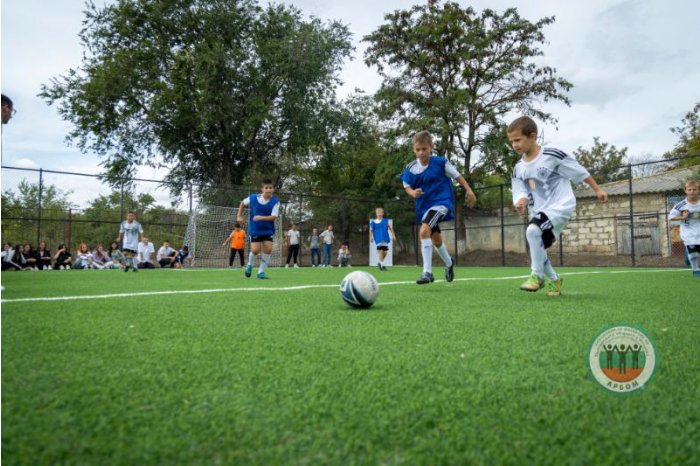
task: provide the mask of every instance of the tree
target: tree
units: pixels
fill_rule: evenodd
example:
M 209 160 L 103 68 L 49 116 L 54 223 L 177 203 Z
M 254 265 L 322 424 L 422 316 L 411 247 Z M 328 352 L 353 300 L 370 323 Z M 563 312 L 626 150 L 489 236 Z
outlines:
M 315 157 L 300 171 L 296 187 L 306 192 L 317 193 L 321 196 L 309 198 L 309 207 L 315 218 L 336 223 L 337 233 L 342 238 L 349 238 L 351 225 L 365 225 L 377 203 L 362 201 L 369 199 L 385 199 L 392 196 L 396 188 L 394 172 L 392 179 L 387 180 L 378 173 L 379 167 L 390 159 L 389 155 L 382 144 L 380 130 L 373 107 L 372 97 L 362 94 L 357 94 L 349 97 L 346 101 L 337 103 L 329 112 L 325 119 L 328 124 L 325 140 L 314 149 Z M 340 198 L 329 202 L 329 197 L 320 195 L 329 193 Z
M 84 151 L 94 151 L 102 157 L 108 179 L 115 185 L 140 165 L 162 165 L 170 168 L 168 180 L 173 191 L 178 194 L 190 183 L 226 188 L 252 180 L 260 174 L 281 178 L 286 166 L 307 155 L 308 149 L 320 136 L 323 125 L 318 119 L 334 90 L 342 61 L 351 51 L 348 28 L 336 21 L 324 26 L 318 19 L 303 21 L 299 10 L 283 6 L 258 7 L 254 0 L 122 0 L 101 9 L 89 2 L 80 38 L 85 51 L 82 65 L 42 87 L 41 96 L 50 104 L 57 104 L 60 115 L 74 126 L 67 138 Z M 217 196 L 217 191 L 206 187 L 199 190 L 204 198 Z
M 41 239 L 45 240 L 49 245 L 63 241 L 63 233 L 62 222 L 70 205 L 69 197 L 73 191 L 64 191 L 51 184 L 33 184 L 24 179 L 18 184 L 17 191 L 7 190 L 2 193 L 2 236 L 8 241 L 35 244 L 39 230 L 41 228 Z M 41 212 L 39 208 L 40 191 L 41 193 Z M 40 225 L 38 218 L 42 219 Z
M 683 125 L 670 130 L 680 138 L 673 149 L 664 155 L 664 158 L 691 157 L 678 161 L 678 167 L 683 167 L 696 165 L 700 164 L 700 102 L 698 102 L 690 112 L 688 112 L 682 120 Z
M 72 236 L 78 241 L 86 241 L 92 248 L 101 243 L 106 246 L 117 237 L 120 224 L 129 210 L 136 211 L 138 220 L 143 226 L 145 232 L 154 244 L 158 244 L 167 239 L 175 246 L 181 243 L 185 233 L 188 217 L 187 213 L 174 209 L 156 205 L 154 197 L 148 193 L 137 193 L 131 190 L 125 190 L 124 192 L 114 191 L 107 195 L 100 195 L 89 202 L 88 206 L 81 214 L 75 215 Z
M 362 40 L 371 43 L 365 54 L 365 64 L 377 67 L 384 80 L 377 94 L 381 116 L 394 124 L 395 134 L 406 135 L 421 129 L 430 129 L 437 137 L 437 150 L 459 164 L 468 175 L 472 167 L 472 156 L 498 128 L 504 115 L 512 111 L 531 115 L 542 121 L 555 121 L 552 115 L 537 107 L 537 101 L 558 100 L 568 104 L 565 94 L 572 86 L 567 80 L 557 77 L 555 68 L 537 65 L 533 59 L 544 54 L 538 47 L 544 40 L 543 28 L 555 21 L 552 16 L 533 23 L 521 18 L 513 7 L 500 14 L 488 8 L 478 15 L 471 7 L 463 8 L 457 3 L 431 1 L 426 5 L 417 5 L 408 10 L 400 10 L 385 16 L 386 23 Z
M 627 154 L 628 148 L 617 149 L 615 146 L 607 143 L 601 143 L 599 137 L 594 137 L 594 145 L 589 149 L 585 149 L 581 146 L 575 150 L 573 154 L 579 162 L 582 165 L 593 175 L 598 183 L 603 183 L 627 179 L 629 175 L 627 169 L 623 166 L 627 161 Z

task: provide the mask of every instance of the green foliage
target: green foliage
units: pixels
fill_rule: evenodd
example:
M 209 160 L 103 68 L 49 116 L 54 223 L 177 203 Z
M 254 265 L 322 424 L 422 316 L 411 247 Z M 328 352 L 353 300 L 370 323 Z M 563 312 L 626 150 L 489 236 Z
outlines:
M 42 220 L 41 226 L 42 234 L 40 240 L 45 240 L 51 249 L 64 240 L 63 230 L 59 224 L 54 221 L 66 218 L 66 212 L 70 205 L 69 197 L 73 192 L 62 190 L 53 185 L 43 185 L 41 191 L 41 212 L 39 208 L 39 184 L 31 183 L 24 179 L 18 184 L 17 191 L 7 190 L 2 193 L 2 237 L 6 242 L 37 244 L 37 236 L 39 228 L 38 218 L 41 213 Z
M 623 166 L 627 161 L 627 147 L 619 149 L 614 145 L 608 143 L 600 142 L 600 137 L 594 137 L 594 145 L 589 149 L 584 149 L 582 146 L 575 150 L 573 154 L 580 163 L 588 170 L 598 183 L 603 183 L 627 179 L 629 175 L 627 170 Z
M 679 139 L 672 150 L 664 154 L 664 158 L 691 157 L 677 162 L 677 167 L 686 167 L 700 164 L 700 102 L 698 102 L 690 112 L 688 112 L 682 120 L 682 125 L 671 129 L 672 132 L 677 135 Z
M 49 248 L 53 249 L 61 243 L 67 243 L 72 251 L 78 243 L 85 241 L 92 248 L 101 243 L 106 247 L 118 236 L 119 225 L 129 210 L 135 211 L 151 241 L 157 244 L 168 238 L 173 246 L 178 246 L 184 237 L 189 213 L 156 205 L 154 197 L 148 193 L 137 194 L 130 190 L 114 191 L 108 195 L 100 195 L 88 203 L 88 207 L 84 209 L 72 209 L 69 201 L 70 191 L 64 191 L 53 185 L 42 185 L 41 240 L 46 241 Z M 39 210 L 38 205 L 39 185 L 22 180 L 18 187 L 17 193 L 9 190 L 2 194 L 2 232 L 7 241 L 36 244 L 37 238 Z
M 91 201 L 86 209 L 74 217 L 74 221 L 72 233 L 75 244 L 85 241 L 92 247 L 102 243 L 106 248 L 118 236 L 119 226 L 130 209 L 136 212 L 138 221 L 142 224 L 145 233 L 156 247 L 166 240 L 170 240 L 172 247 L 180 247 L 186 229 L 188 217 L 187 213 L 171 208 L 155 205 L 155 199 L 148 193 L 137 194 L 126 189 L 123 194 L 117 190 L 108 195 L 101 195 Z
M 85 52 L 81 66 L 43 86 L 41 96 L 50 104 L 57 104 L 60 115 L 74 126 L 68 137 L 83 151 L 93 151 L 101 155 L 108 179 L 115 185 L 138 165 L 161 165 L 171 167 L 168 179 L 174 192 L 181 192 L 189 183 L 228 187 L 249 182 L 255 184 L 261 175 L 280 179 L 297 160 L 306 156 L 310 146 L 321 138 L 325 126 L 320 119 L 335 88 L 339 68 L 351 50 L 348 28 L 337 22 L 323 24 L 317 19 L 303 20 L 300 11 L 291 7 L 277 6 L 259 7 L 254 0 L 122 0 L 100 8 L 90 1 L 87 6 L 83 29 L 80 36 Z M 200 195 L 212 199 L 225 195 L 202 188 Z
M 371 96 L 357 94 L 338 104 L 327 116 L 329 138 L 315 148 L 313 160 L 298 173 L 298 178 L 291 188 L 296 190 L 327 195 L 323 197 L 309 197 L 308 207 L 319 226 L 334 222 L 336 235 L 347 239 L 352 228 L 366 228 L 369 219 L 373 217 L 375 209 L 388 200 L 405 194 L 397 177 L 404 165 L 411 157 L 403 148 L 397 152 L 383 144 Z M 392 209 L 393 206 L 383 205 L 388 215 L 400 214 L 401 209 Z M 329 196 L 347 197 L 356 200 L 342 199 L 329 201 Z
M 571 88 L 571 83 L 557 76 L 555 68 L 538 65 L 534 60 L 543 54 L 539 46 L 545 39 L 543 28 L 553 22 L 554 18 L 548 17 L 532 23 L 520 17 L 515 7 L 500 14 L 488 8 L 479 14 L 470 7 L 464 8 L 457 3 L 433 1 L 385 15 L 386 22 L 363 40 L 370 43 L 365 55 L 365 63 L 377 67 L 384 81 L 377 95 L 381 117 L 390 122 L 396 136 L 406 136 L 418 130 L 427 129 L 437 136 L 436 150 L 454 160 L 468 176 L 471 169 L 473 151 L 484 147 L 490 135 L 497 132 L 506 113 L 514 111 L 534 116 L 542 121 L 554 121 L 554 116 L 537 107 L 537 101 L 558 100 L 569 104 L 565 92 Z

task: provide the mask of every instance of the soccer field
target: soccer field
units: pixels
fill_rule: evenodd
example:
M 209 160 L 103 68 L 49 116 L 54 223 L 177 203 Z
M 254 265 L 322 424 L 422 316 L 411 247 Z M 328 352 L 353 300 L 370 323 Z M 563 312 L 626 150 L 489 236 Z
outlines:
M 379 299 L 371 310 L 351 311 L 342 301 L 337 287 L 348 269 L 270 269 L 268 281 L 244 278 L 240 270 L 208 270 L 80 271 L 2 274 L 2 459 L 7 465 L 80 464 L 103 465 L 224 464 L 288 465 L 292 464 L 557 465 L 698 464 L 700 456 L 700 308 L 697 301 L 700 281 L 687 270 L 637 269 L 559 269 L 565 279 L 561 298 L 517 290 L 529 271 L 522 268 L 457 268 L 455 282 L 416 286 L 419 268 L 395 267 L 384 273 L 366 268 L 381 282 Z M 642 327 L 653 340 L 658 358 L 653 380 L 636 392 L 624 396 L 605 389 L 589 376 L 588 355 L 593 339 L 606 327 L 620 324 Z

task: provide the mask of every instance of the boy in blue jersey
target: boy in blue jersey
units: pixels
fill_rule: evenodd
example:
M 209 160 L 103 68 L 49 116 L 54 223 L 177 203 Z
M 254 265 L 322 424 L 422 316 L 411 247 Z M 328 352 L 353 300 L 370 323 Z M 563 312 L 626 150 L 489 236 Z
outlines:
M 376 208 L 376 218 L 370 221 L 369 235 L 370 243 L 375 243 L 377 251 L 378 261 L 378 267 L 380 271 L 387 271 L 384 263 L 389 247 L 391 241 L 396 239 L 392 226 L 384 216 L 384 212 L 383 208 Z
M 248 264 L 245 268 L 245 277 L 251 277 L 253 262 L 256 256 L 262 251 L 257 278 L 262 279 L 268 279 L 265 272 L 270 260 L 275 230 L 275 221 L 279 213 L 279 200 L 274 194 L 274 186 L 271 180 L 265 178 L 262 182 L 262 192 L 245 198 L 240 204 L 237 216 L 237 221 L 242 224 L 245 220 L 243 214 L 244 208 L 249 207 L 248 224 L 248 231 L 251 243 Z
M 416 156 L 416 160 L 407 165 L 401 176 L 405 190 L 408 195 L 416 199 L 416 208 L 417 218 L 421 225 L 419 232 L 423 265 L 423 272 L 416 284 L 427 284 L 434 281 L 432 270 L 432 251 L 433 245 L 445 264 L 445 278 L 448 283 L 454 280 L 454 260 L 450 255 L 442 241 L 439 225 L 440 221 L 446 221 L 454 218 L 454 197 L 452 189 L 452 180 L 456 181 L 467 191 L 467 200 L 470 207 L 475 206 L 476 196 L 467 182 L 458 172 L 454 165 L 444 157 L 432 156 L 433 148 L 432 137 L 428 131 L 422 131 L 415 134 L 412 139 L 413 149 Z

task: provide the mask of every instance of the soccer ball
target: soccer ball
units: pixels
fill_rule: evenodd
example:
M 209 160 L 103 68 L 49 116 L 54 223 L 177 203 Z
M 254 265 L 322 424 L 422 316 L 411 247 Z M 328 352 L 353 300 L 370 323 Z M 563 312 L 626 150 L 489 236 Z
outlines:
M 354 271 L 345 276 L 340 285 L 340 293 L 343 300 L 350 306 L 354 308 L 368 308 L 372 306 L 376 300 L 379 292 L 378 282 L 370 273 L 362 271 Z

